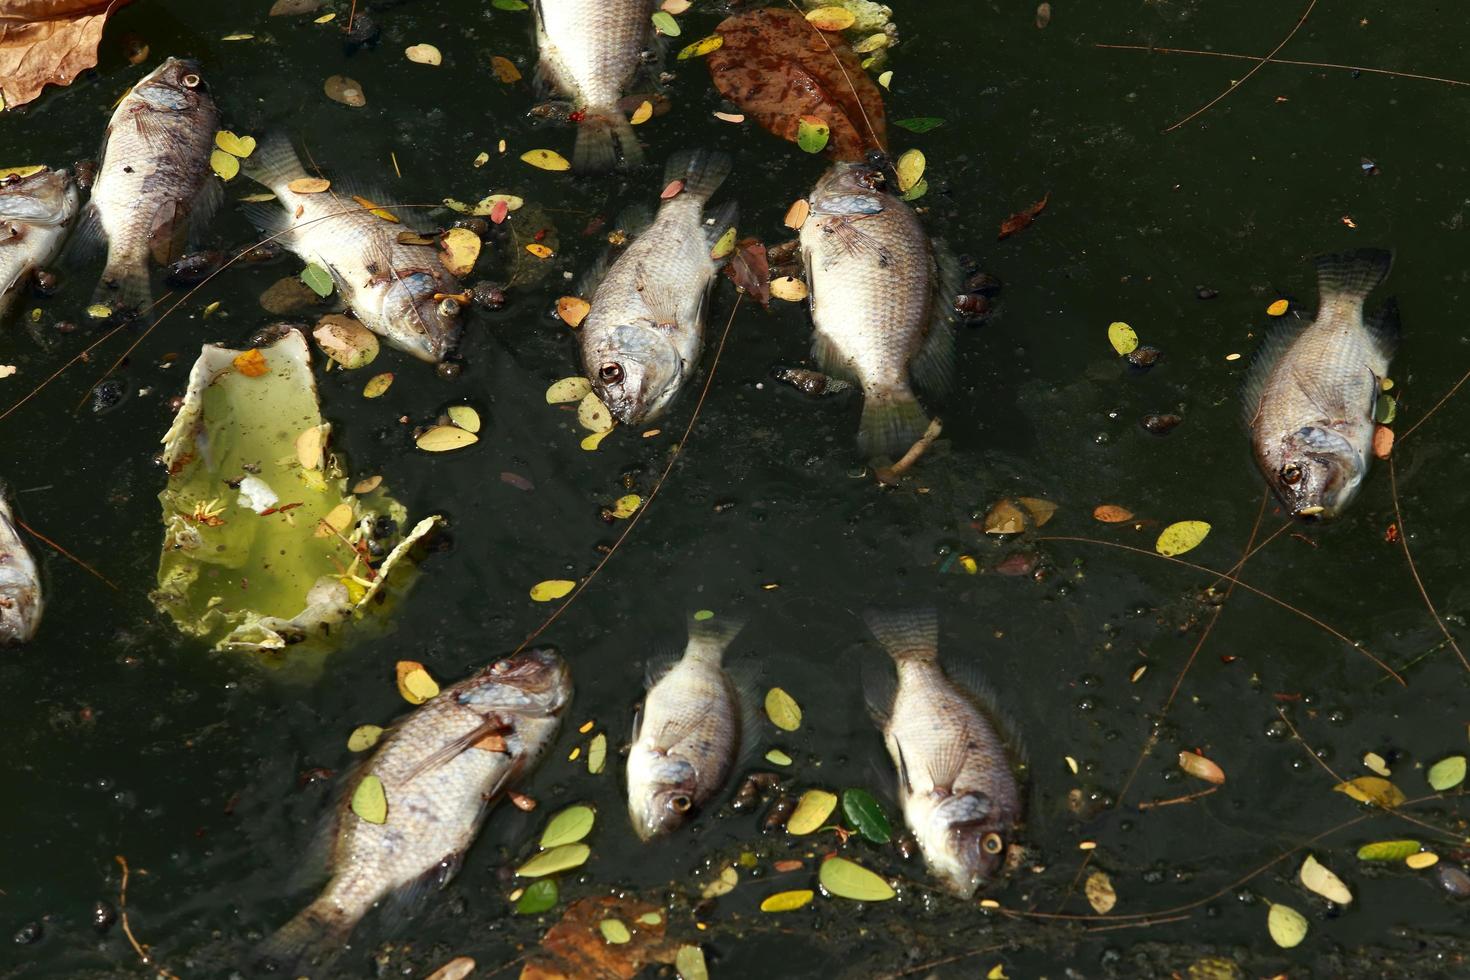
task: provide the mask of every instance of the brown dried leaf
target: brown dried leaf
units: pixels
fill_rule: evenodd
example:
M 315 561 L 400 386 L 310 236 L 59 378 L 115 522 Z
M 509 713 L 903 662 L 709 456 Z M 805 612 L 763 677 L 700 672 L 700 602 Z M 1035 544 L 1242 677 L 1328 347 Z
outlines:
M 993 506 L 984 518 L 984 530 L 986 534 L 1002 535 L 1019 533 L 1025 530 L 1027 520 L 1021 509 L 1009 499 L 1003 499 Z
M 1044 211 L 1049 201 L 1049 191 L 1040 200 L 1023 211 L 1011 215 L 1002 222 L 997 240 L 1002 240 L 1030 226 L 1038 215 Z
M 1181 769 L 1190 775 L 1216 785 L 1224 784 L 1226 778 L 1224 772 L 1217 764 L 1201 755 L 1187 751 L 1180 751 L 1179 756 L 1179 764 Z
M 1121 523 L 1133 520 L 1135 515 L 1127 509 L 1119 505 L 1107 504 L 1097 505 L 1093 512 L 1093 517 L 1100 522 L 1109 523 Z
M 652 963 L 672 964 L 681 944 L 665 936 L 666 921 L 659 906 L 632 898 L 603 896 L 583 899 L 570 904 L 560 921 L 547 932 L 539 945 L 529 954 L 519 980 L 631 980 Z M 606 919 L 617 919 L 628 927 L 631 939 L 623 943 L 607 943 L 599 926 Z
M 96 66 L 98 45 L 107 15 L 131 0 L 0 0 L 0 109 L 17 107 L 35 99 L 47 84 L 68 85 L 82 72 Z
M 765 246 L 757 239 L 748 237 L 740 240 L 736 245 L 724 272 L 737 287 L 748 293 L 764 307 L 770 307 L 769 269 Z
M 848 45 L 837 35 L 824 36 L 793 9 L 764 8 L 729 17 L 715 29 L 725 42 L 706 58 L 716 88 L 763 127 L 783 139 L 795 141 L 802 116 L 818 116 L 829 124 L 831 131 L 827 150 L 838 160 L 862 160 L 868 148 L 886 149 L 886 116 L 881 94 Z

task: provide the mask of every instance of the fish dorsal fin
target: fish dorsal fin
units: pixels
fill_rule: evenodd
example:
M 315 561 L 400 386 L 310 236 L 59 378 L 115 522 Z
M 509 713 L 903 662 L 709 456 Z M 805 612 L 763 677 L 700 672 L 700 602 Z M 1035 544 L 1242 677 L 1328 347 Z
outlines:
M 1259 411 L 1262 398 L 1271 374 L 1287 352 L 1310 324 L 1297 316 L 1289 321 L 1284 321 L 1272 328 L 1255 352 L 1245 378 L 1242 389 L 1243 420 L 1248 427 Z
M 645 661 L 644 680 L 646 689 L 650 690 L 657 684 L 682 661 L 684 652 L 665 642 L 657 643 Z
M 1401 339 L 1401 328 L 1399 308 L 1396 298 L 1391 297 L 1373 315 L 1364 317 L 1364 324 L 1378 351 L 1384 361 L 1391 360 L 1396 352 Z

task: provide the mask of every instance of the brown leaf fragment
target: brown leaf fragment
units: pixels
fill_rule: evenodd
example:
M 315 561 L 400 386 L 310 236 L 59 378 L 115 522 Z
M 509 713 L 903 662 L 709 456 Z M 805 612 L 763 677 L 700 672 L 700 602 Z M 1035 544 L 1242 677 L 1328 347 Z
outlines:
M 1100 522 L 1109 523 L 1123 523 L 1133 520 L 1135 515 L 1129 510 L 1119 505 L 1109 504 L 1097 505 L 1093 512 L 1093 517 Z
M 651 964 L 672 964 L 681 943 L 665 936 L 666 921 L 660 906 L 633 898 L 601 896 L 578 900 L 567 908 L 561 920 L 546 933 L 538 947 L 530 951 L 519 980 L 631 980 Z M 604 937 L 599 924 L 608 919 L 617 919 L 628 927 L 630 938 L 626 943 L 609 943 Z
M 987 514 L 984 520 L 984 533 L 998 535 L 1018 534 L 1026 529 L 1026 518 L 1021 509 L 1009 499 L 1003 499 L 995 504 Z
M 80 73 L 96 66 L 98 46 L 107 16 L 131 0 L 0 0 L 0 109 L 17 107 L 35 99 L 47 84 L 68 86 Z
M 1179 756 L 1179 764 L 1181 769 L 1190 775 L 1219 786 L 1224 783 L 1226 778 L 1223 771 L 1217 764 L 1201 755 L 1188 751 L 1180 751 Z
M 1011 215 L 1002 222 L 998 236 L 998 240 L 1002 240 L 1030 226 L 1034 221 L 1045 209 L 1049 201 L 1049 191 L 1042 199 L 1024 210 Z
M 764 307 L 769 307 L 770 297 L 769 281 L 770 273 L 764 244 L 755 238 L 747 237 L 737 243 L 724 272 L 737 287 L 748 293 Z

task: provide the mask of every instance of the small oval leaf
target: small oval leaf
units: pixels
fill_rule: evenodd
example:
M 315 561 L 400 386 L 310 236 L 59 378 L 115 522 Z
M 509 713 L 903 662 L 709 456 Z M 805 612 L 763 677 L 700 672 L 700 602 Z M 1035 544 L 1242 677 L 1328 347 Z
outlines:
M 808 889 L 800 889 L 780 892 L 770 895 L 761 902 L 760 907 L 761 912 L 773 913 L 792 911 L 800 908 L 810 903 L 815 895 L 815 891 Z
M 1364 861 L 1372 861 L 1395 862 L 1403 860 L 1420 850 L 1422 846 L 1418 840 L 1401 839 L 1373 842 L 1361 846 L 1357 852 L 1357 859 Z
M 577 867 L 585 863 L 590 855 L 590 848 L 585 843 L 572 843 L 544 850 L 532 857 L 517 869 L 515 873 L 521 877 L 542 877 Z
M 530 591 L 530 596 L 534 601 L 541 602 L 552 601 L 563 597 L 570 593 L 575 587 L 576 583 L 570 580 L 547 580 L 537 583 Z
M 595 823 L 595 811 L 591 806 L 584 804 L 577 804 L 560 811 L 549 820 L 538 844 L 543 850 L 581 841 L 590 833 Z
M 802 713 L 799 705 L 789 694 L 779 687 L 769 689 L 765 699 L 765 710 L 772 723 L 778 728 L 784 731 L 795 731 L 799 729 L 802 721 Z
M 1315 857 L 1309 854 L 1299 870 L 1299 877 L 1303 885 L 1311 891 L 1339 905 L 1349 905 L 1353 899 L 1352 893 L 1337 875 L 1317 861 Z
M 832 857 L 824 861 L 819 872 L 819 880 L 823 888 L 834 896 L 860 901 L 881 901 L 892 899 L 896 894 L 893 888 L 880 876 L 856 863 L 840 857 Z
M 408 702 L 416 705 L 421 704 L 438 695 L 440 688 L 421 663 L 404 659 L 395 665 L 396 682 L 400 694 Z
M 864 789 L 851 788 L 843 792 L 842 801 L 843 812 L 849 822 L 864 838 L 873 843 L 881 845 L 890 842 L 892 835 L 892 826 L 878 801 Z
M 1126 355 L 1138 348 L 1139 340 L 1133 328 L 1125 322 L 1118 321 L 1110 324 L 1107 331 L 1109 341 L 1120 357 Z
M 567 159 L 555 151 L 547 149 L 533 149 L 522 154 L 520 159 L 534 167 L 549 171 L 565 171 L 570 170 L 571 164 Z
M 816 831 L 823 825 L 836 807 L 838 800 L 836 795 L 827 791 L 818 789 L 811 789 L 803 793 L 786 824 L 786 829 L 789 833 L 799 836 L 809 834 Z
M 554 879 L 541 879 L 527 886 L 515 904 L 514 910 L 517 915 L 534 915 L 548 911 L 556 905 L 559 898 L 558 888 Z
M 1207 537 L 1211 530 L 1211 525 L 1205 521 L 1189 520 L 1174 523 L 1166 527 L 1160 534 L 1155 543 L 1155 549 L 1158 553 L 1167 557 L 1182 554 L 1195 548 Z
M 1273 941 L 1282 948 L 1292 948 L 1300 944 L 1306 936 L 1309 928 L 1308 922 L 1304 916 L 1291 907 L 1273 902 L 1268 913 L 1268 931 Z
M 369 774 L 361 779 L 354 790 L 350 805 L 353 812 L 360 818 L 367 822 L 380 825 L 387 821 L 388 804 L 383 786 L 378 776 Z
M 1427 773 L 1427 780 L 1432 789 L 1440 792 L 1452 789 L 1464 782 L 1466 777 L 1467 765 L 1466 758 L 1463 754 L 1444 758 L 1432 765 Z
M 367 724 L 359 726 L 350 734 L 347 745 L 350 752 L 363 752 L 375 746 L 383 734 L 384 729 L 379 726 Z
M 548 404 L 579 402 L 591 392 L 591 383 L 586 377 L 576 376 L 562 379 L 552 384 L 545 393 L 545 397 Z
M 455 450 L 471 445 L 478 441 L 478 435 L 453 425 L 440 425 L 431 427 L 420 434 L 416 440 L 417 447 L 428 452 L 443 452 Z

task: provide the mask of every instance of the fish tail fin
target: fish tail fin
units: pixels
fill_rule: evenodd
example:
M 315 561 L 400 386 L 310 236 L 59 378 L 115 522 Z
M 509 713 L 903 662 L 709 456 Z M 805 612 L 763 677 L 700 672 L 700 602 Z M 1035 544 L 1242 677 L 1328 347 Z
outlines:
M 620 153 L 624 168 L 634 168 L 643 162 L 643 149 L 625 114 L 617 106 L 604 109 L 589 109 L 578 125 L 573 153 L 573 167 L 577 172 L 596 173 L 612 170 L 618 163 Z
M 670 157 L 665 167 L 664 180 L 666 185 L 679 179 L 684 182 L 682 193 L 691 195 L 703 201 L 711 197 L 729 175 L 733 165 L 731 157 L 723 152 L 706 150 L 701 148 L 691 148 L 676 153 Z
M 868 610 L 863 617 L 871 633 L 896 662 L 907 659 L 926 660 L 938 660 L 938 612 L 932 606 L 905 610 Z
M 93 307 L 107 307 L 113 316 L 144 311 L 152 304 L 152 292 L 149 272 L 148 255 L 145 249 L 141 254 L 109 254 L 106 267 L 93 295 Z
M 254 956 L 257 968 L 287 976 L 300 976 L 307 965 L 330 962 L 341 950 L 356 923 L 343 911 L 324 899 L 318 898 L 258 946 Z
M 275 189 L 295 179 L 308 176 L 296 152 L 287 137 L 280 133 L 271 133 L 261 139 L 255 151 L 241 163 L 241 170 L 246 176 L 268 188 Z
M 858 436 L 858 448 L 865 458 L 872 458 L 882 456 L 897 457 L 909 449 L 923 434 L 931 421 L 911 390 L 904 387 L 892 390 L 865 390 Z
M 1384 249 L 1365 248 L 1319 256 L 1316 261 L 1321 302 L 1324 307 L 1332 302 L 1345 300 L 1359 304 L 1388 276 L 1392 263 L 1392 253 Z
M 740 632 L 744 625 L 744 620 L 731 616 L 710 616 L 703 619 L 697 618 L 698 612 L 690 617 L 688 628 L 688 651 L 718 663 L 726 650 Z

